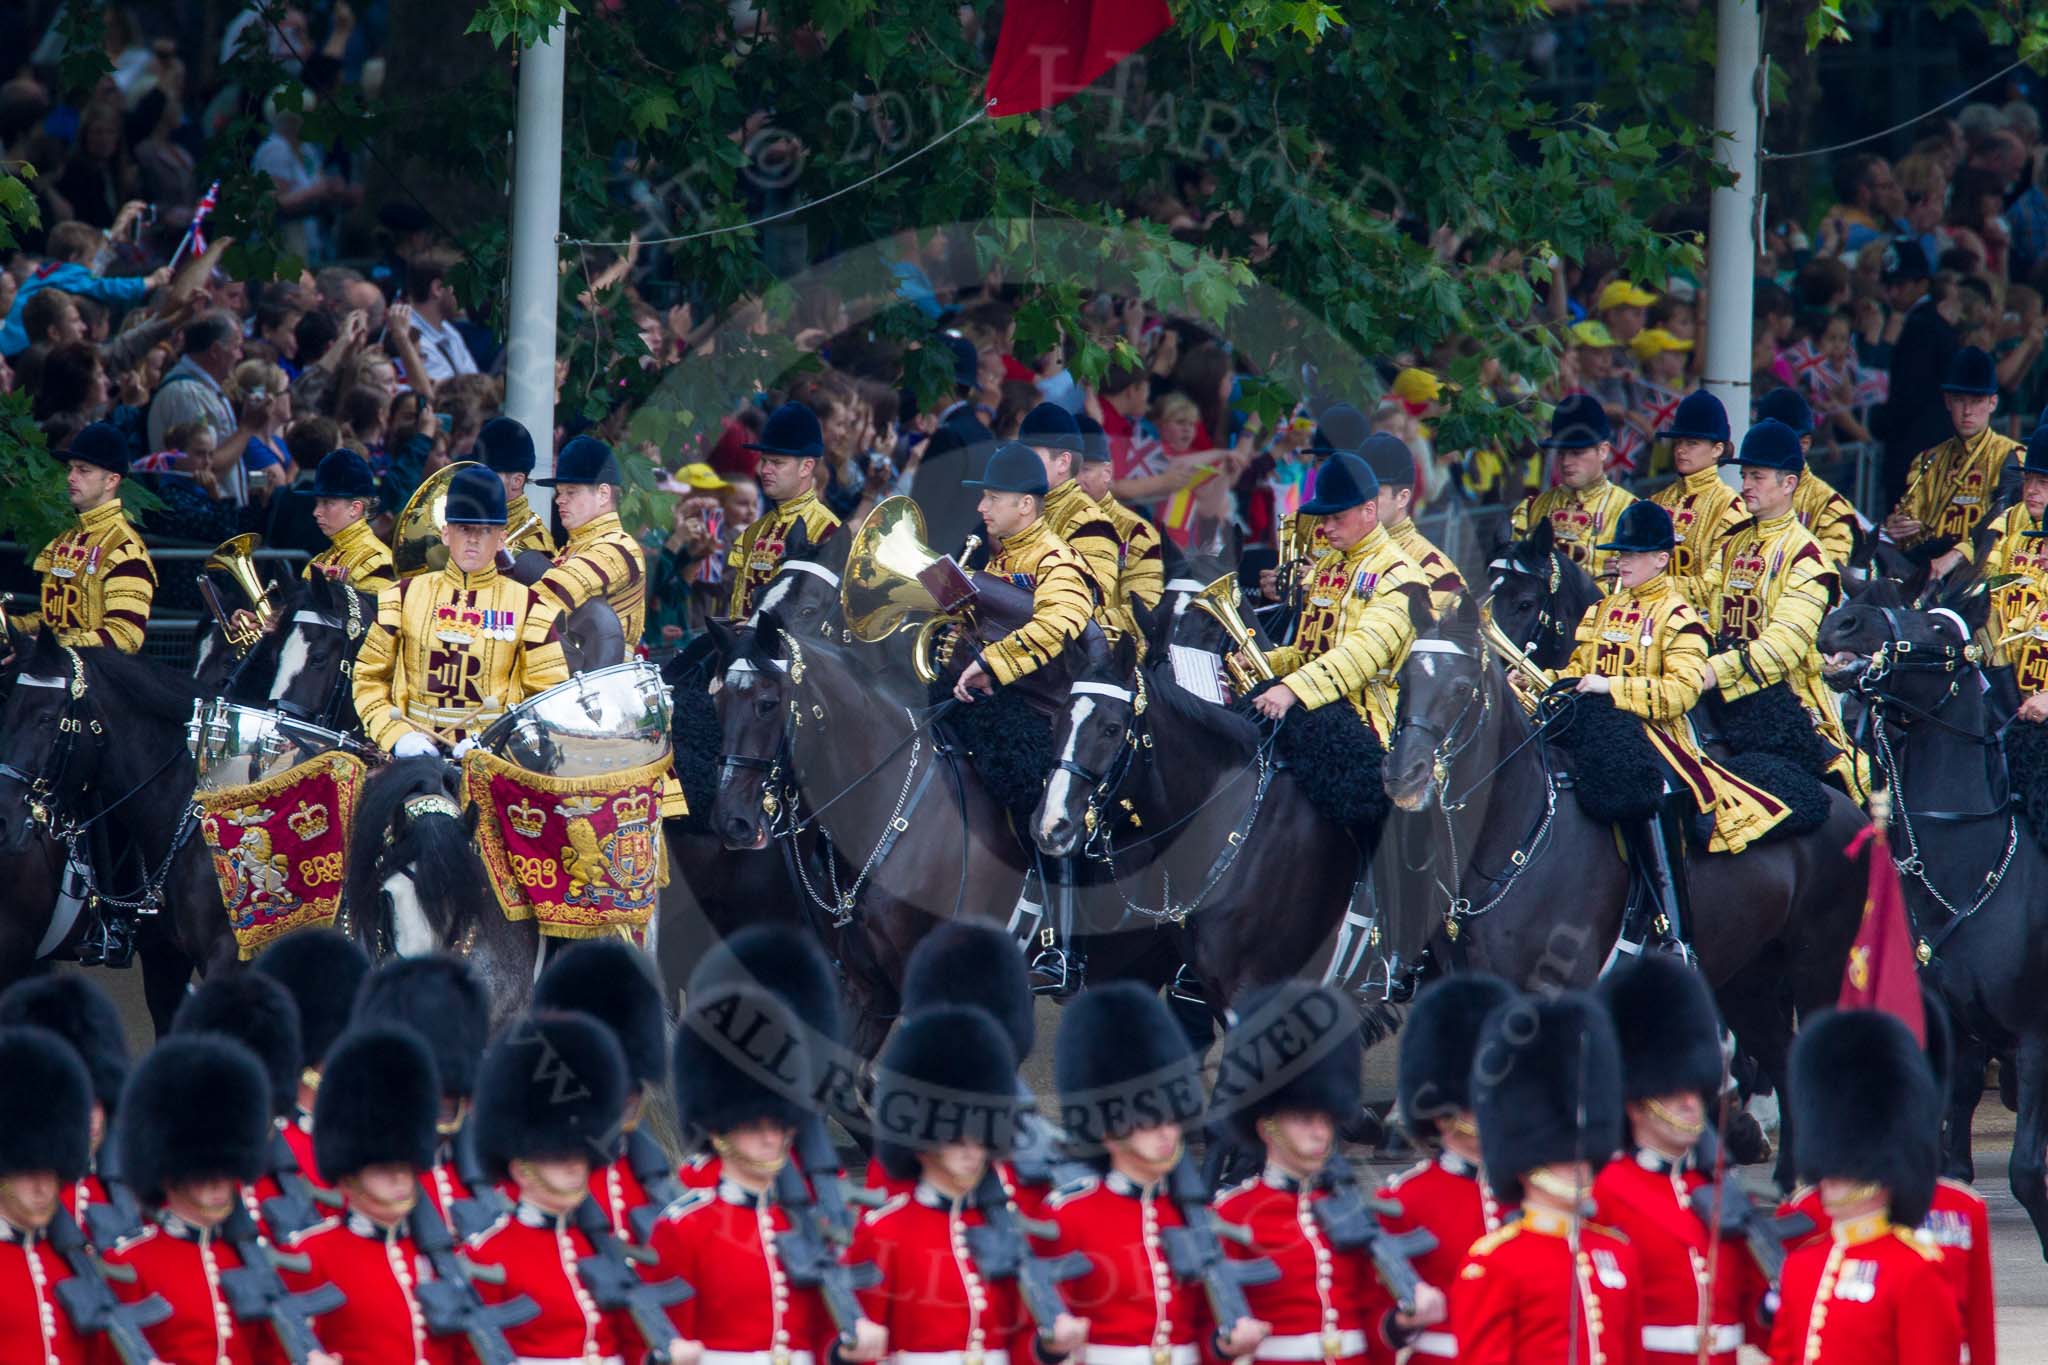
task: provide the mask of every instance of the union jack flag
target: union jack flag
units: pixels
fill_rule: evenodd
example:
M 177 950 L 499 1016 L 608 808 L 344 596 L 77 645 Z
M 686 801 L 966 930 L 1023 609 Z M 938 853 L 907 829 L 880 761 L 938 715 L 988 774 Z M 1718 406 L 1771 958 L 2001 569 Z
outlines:
M 206 250 L 204 230 L 205 221 L 216 206 L 220 182 L 215 180 L 196 204 L 191 223 L 169 263 L 174 270 L 188 250 L 196 255 L 203 255 Z
M 1827 359 L 1808 338 L 1782 352 L 1782 358 L 1790 369 L 1795 380 L 1811 382 L 1809 377 L 1814 371 L 1827 368 Z
M 1647 436 L 1632 422 L 1624 422 L 1616 434 L 1613 447 L 1615 459 L 1633 472 L 1639 468 L 1641 457 L 1647 454 L 1656 432 L 1667 427 L 1674 418 L 1684 394 L 1664 390 L 1645 381 L 1637 381 L 1637 404 L 1634 413 L 1652 435 Z

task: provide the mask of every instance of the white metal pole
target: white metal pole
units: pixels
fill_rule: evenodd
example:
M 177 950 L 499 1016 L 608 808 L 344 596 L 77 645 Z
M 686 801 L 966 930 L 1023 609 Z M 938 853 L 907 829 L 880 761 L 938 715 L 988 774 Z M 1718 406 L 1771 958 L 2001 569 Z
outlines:
M 506 412 L 532 434 L 537 456 L 536 477 L 552 474 L 558 281 L 556 238 L 560 222 L 565 27 L 559 23 L 543 42 L 523 49 L 520 61 L 512 209 Z M 551 490 L 529 484 L 527 496 L 534 510 L 545 519 L 551 504 Z
M 1760 21 L 1756 0 L 1718 0 L 1713 126 L 1726 136 L 1715 143 L 1715 158 L 1733 175 L 1735 184 L 1712 191 L 1708 245 L 1709 298 L 1704 386 L 1724 403 L 1737 442 L 1750 423 L 1752 314 L 1757 238 L 1755 217 L 1760 186 L 1758 161 Z

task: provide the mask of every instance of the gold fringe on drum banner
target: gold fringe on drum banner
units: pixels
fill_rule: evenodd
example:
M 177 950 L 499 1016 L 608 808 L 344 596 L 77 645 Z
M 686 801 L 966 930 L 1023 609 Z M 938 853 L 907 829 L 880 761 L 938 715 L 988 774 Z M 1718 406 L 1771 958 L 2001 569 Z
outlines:
M 669 758 L 616 773 L 577 778 L 558 778 L 528 771 L 479 748 L 463 757 L 464 796 L 483 813 L 478 826 L 479 844 L 494 892 L 510 920 L 537 919 L 541 933 L 562 938 L 592 938 L 643 927 L 650 921 L 659 890 L 668 880 L 665 847 L 660 828 L 662 787 L 671 767 Z
M 339 910 L 344 883 L 346 846 L 366 768 L 358 758 L 337 749 L 314 757 L 262 782 L 201 793 L 194 797 L 201 813 L 200 832 L 209 850 L 240 958 L 246 962 L 273 940 L 297 930 L 331 926 Z

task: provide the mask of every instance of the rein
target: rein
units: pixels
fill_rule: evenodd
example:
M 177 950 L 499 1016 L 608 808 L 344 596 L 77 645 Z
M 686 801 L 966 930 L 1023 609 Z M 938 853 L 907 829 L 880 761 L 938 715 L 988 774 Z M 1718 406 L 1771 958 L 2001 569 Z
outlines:
M 367 632 L 362 617 L 361 594 L 343 584 L 335 584 L 345 597 L 346 616 L 309 608 L 298 609 L 291 620 L 294 625 L 315 625 L 343 631 L 348 643 L 338 667 L 330 679 L 320 709 L 316 712 L 284 699 L 275 701 L 275 709 L 284 715 L 340 733 L 349 733 L 359 729 L 360 719 L 354 713 L 352 684 L 354 664 Z M 344 723 L 338 723 L 336 712 L 346 698 L 349 712 Z

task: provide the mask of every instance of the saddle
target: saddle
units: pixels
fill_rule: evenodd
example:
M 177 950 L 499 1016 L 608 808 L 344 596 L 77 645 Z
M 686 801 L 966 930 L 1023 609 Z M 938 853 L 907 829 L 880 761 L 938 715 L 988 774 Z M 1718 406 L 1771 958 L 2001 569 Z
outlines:
M 1005 687 L 977 698 L 971 705 L 955 705 L 937 721 L 938 730 L 967 756 L 990 793 L 1009 813 L 1020 830 L 1026 829 L 1055 762 L 1052 722 L 1035 699 L 1017 688 Z M 952 679 L 943 677 L 928 686 L 928 700 L 935 706 L 951 698 Z
M 1392 806 L 1381 780 L 1385 749 L 1375 733 L 1351 705 L 1333 704 L 1313 709 L 1298 705 L 1289 711 L 1275 738 L 1275 754 L 1319 814 L 1333 823 L 1348 827 L 1368 854 L 1374 847 Z M 1264 721 L 1251 706 L 1251 699 L 1275 683 L 1267 682 L 1233 704 L 1232 710 L 1255 721 Z
M 2037 843 L 2048 851 L 2048 725 L 2015 720 L 2005 730 L 2004 747 L 2013 799 Z

